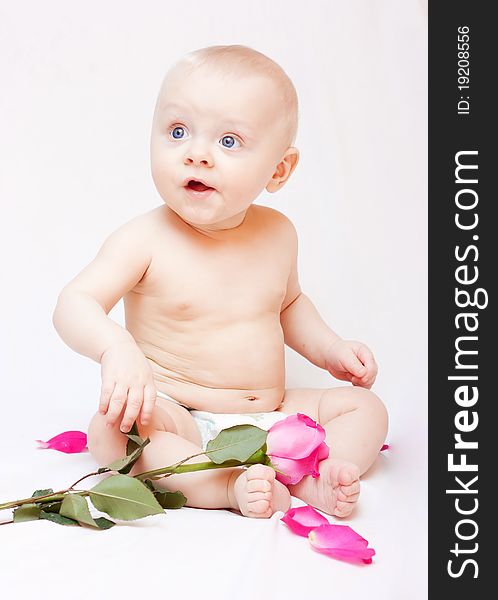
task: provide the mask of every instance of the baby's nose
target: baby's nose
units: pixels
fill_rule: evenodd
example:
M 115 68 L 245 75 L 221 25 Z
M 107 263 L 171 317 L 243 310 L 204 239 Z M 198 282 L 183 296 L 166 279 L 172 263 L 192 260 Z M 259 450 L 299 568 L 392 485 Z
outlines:
M 209 152 L 206 151 L 199 148 L 195 148 L 191 147 L 186 153 L 184 159 L 184 164 L 208 167 L 213 167 L 213 161 L 212 157 Z

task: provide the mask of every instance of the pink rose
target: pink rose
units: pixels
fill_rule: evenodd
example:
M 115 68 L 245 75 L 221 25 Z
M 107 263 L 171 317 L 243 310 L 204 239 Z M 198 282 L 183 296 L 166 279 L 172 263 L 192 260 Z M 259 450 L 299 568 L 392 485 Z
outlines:
M 304 476 L 311 475 L 315 478 L 319 478 L 318 463 L 329 456 L 329 448 L 325 442 L 326 433 L 322 426 L 303 414 L 298 413 L 276 423 L 269 429 L 267 439 L 267 453 L 274 467 L 286 475 L 276 472 L 276 479 L 286 485 L 298 483 Z

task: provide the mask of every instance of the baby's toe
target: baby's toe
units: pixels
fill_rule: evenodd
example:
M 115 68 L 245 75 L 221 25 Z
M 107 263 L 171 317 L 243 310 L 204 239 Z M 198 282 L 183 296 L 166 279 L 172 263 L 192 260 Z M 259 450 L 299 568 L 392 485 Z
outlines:
M 352 512 L 356 504 L 355 502 L 351 503 L 352 502 L 345 502 L 338 500 L 334 511 L 334 515 L 338 517 L 343 518 L 349 516 Z
M 254 501 L 250 501 L 248 504 L 248 508 L 249 512 L 260 515 L 265 514 L 270 510 L 270 501 L 266 500 L 258 500 Z
M 360 492 L 360 485 L 359 481 L 355 481 L 352 485 L 346 486 L 339 486 L 337 490 L 337 496 L 338 500 L 349 502 L 355 502 L 358 500 Z
M 263 500 L 266 501 L 271 502 L 272 498 L 272 492 L 262 492 L 256 491 L 258 492 L 252 492 L 248 494 L 248 501 L 249 503 Z
M 359 478 L 359 469 L 356 465 L 352 464 L 342 466 L 339 470 L 338 475 L 338 481 L 341 487 L 350 486 L 357 482 Z
M 271 492 L 272 488 L 272 483 L 265 479 L 251 479 L 247 481 L 246 488 L 249 493 L 264 492 Z
M 359 494 L 360 490 L 360 484 L 359 480 L 355 480 L 351 485 L 345 486 L 347 485 L 342 485 L 340 489 L 347 496 L 351 496 L 357 494 Z
M 342 490 L 339 488 L 337 492 L 337 499 L 343 502 L 355 503 L 358 499 L 360 494 L 359 493 L 348 495 L 344 494 Z
M 275 480 L 275 471 L 270 467 L 261 464 L 257 464 L 249 467 L 246 472 L 246 477 L 248 482 L 252 480 L 265 480 L 271 483 Z

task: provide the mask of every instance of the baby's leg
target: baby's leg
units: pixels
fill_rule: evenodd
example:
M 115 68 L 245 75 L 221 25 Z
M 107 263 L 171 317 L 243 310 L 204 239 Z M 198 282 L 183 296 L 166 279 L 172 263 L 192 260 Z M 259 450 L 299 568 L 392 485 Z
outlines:
M 320 462 L 320 477 L 315 480 L 309 475 L 297 484 L 289 486 L 291 493 L 295 496 L 329 514 L 345 517 L 351 513 L 359 496 L 359 476 L 368 470 L 377 457 L 387 432 L 387 413 L 385 407 L 375 394 L 356 385 L 325 390 L 315 389 L 301 389 L 287 390 L 283 402 L 279 410 L 288 414 L 303 413 L 321 424 L 326 432 L 326 441 L 330 448 L 329 458 Z
M 261 465 L 254 465 L 247 469 L 240 467 L 208 470 L 174 475 L 155 481 L 155 485 L 171 491 L 181 490 L 187 499 L 186 506 L 212 509 L 229 508 L 240 511 L 244 516 L 259 517 L 268 517 L 278 510 L 287 510 L 290 505 L 290 494 L 284 486 L 275 480 L 275 471 L 269 467 Z M 158 400 L 153 413 L 150 425 L 145 427 L 137 423 L 141 438 L 149 437 L 150 441 L 129 473 L 132 475 L 170 465 L 189 456 L 202 452 L 200 445 L 200 436 L 192 417 L 184 407 L 174 405 L 166 407 Z M 106 428 L 106 416 L 96 412 L 90 423 L 88 431 L 88 449 L 100 466 L 105 466 L 126 454 L 127 437 L 119 429 L 124 410 L 111 428 Z M 205 462 L 209 460 L 205 455 L 200 455 L 187 463 Z

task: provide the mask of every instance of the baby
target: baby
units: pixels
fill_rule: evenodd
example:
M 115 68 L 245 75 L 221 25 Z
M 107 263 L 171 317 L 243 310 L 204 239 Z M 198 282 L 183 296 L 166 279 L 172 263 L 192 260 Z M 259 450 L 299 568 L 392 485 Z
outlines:
M 101 363 L 102 384 L 99 409 L 88 426 L 88 448 L 102 467 L 125 454 L 127 435 L 136 419 L 140 435 L 151 439 L 130 475 L 165 466 L 205 450 L 205 443 L 221 429 L 236 423 L 253 423 L 265 429 L 290 414 L 303 413 L 323 425 L 331 455 L 320 463 L 320 478 L 305 477 L 300 483 L 286 487 L 275 479 L 275 471 L 264 464 L 175 475 L 159 481 L 167 489 L 183 491 L 190 507 L 231 509 L 250 517 L 266 518 L 290 507 L 290 494 L 331 515 L 347 518 L 359 497 L 359 477 L 372 465 L 387 434 L 387 414 L 382 402 L 370 391 L 378 370 L 372 352 L 361 342 L 343 340 L 326 325 L 309 298 L 300 289 L 297 271 L 297 240 L 295 228 L 286 216 L 273 209 L 252 204 L 264 188 L 273 194 L 284 186 L 298 163 L 299 152 L 293 145 L 297 129 L 297 96 L 291 80 L 275 62 L 251 48 L 237 45 L 203 48 L 184 57 L 166 74 L 156 103 L 151 136 L 152 177 L 164 204 L 122 225 L 106 239 L 95 259 L 61 290 L 53 317 L 54 326 L 64 341 L 74 350 Z M 285 389 L 284 343 L 335 377 L 353 385 L 328 389 Z M 120 299 L 124 299 L 126 329 L 106 316 Z M 205 454 L 190 461 L 206 462 Z

